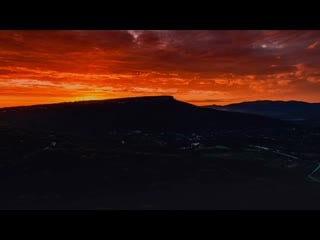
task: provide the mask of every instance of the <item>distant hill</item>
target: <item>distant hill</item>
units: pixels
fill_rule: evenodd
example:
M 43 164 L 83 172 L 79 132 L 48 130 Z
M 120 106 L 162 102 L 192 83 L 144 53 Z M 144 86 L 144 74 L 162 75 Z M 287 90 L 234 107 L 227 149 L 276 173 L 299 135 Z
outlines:
M 320 122 L 320 103 L 311 103 L 296 101 L 270 101 L 266 100 L 262 101 L 244 102 L 222 106 L 214 105 L 208 107 L 213 109 L 220 110 L 236 112 L 248 113 L 271 117 L 284 120 L 288 120 L 297 122 L 301 122 L 319 124 Z
M 108 100 L 89 101 L 41 105 L 22 107 L 18 107 L 4 108 L 0 109 L 0 121 L 18 126 L 46 129 L 63 129 L 71 131 L 88 130 L 88 131 L 118 129 L 179 130 L 196 130 L 216 128 L 237 129 L 241 128 L 272 127 L 282 126 L 286 123 L 266 117 L 243 113 L 227 112 L 208 108 L 198 107 L 191 104 L 179 101 L 170 96 L 125 98 Z

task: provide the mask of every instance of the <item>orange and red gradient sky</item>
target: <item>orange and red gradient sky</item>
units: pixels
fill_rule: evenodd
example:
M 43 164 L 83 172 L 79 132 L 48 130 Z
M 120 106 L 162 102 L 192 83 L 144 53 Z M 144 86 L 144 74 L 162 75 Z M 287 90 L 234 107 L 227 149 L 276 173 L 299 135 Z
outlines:
M 200 30 L 52 30 L 0 30 L 0 107 L 96 99 L 103 99 L 149 95 L 171 95 L 180 100 L 199 105 L 217 104 L 221 105 L 229 103 L 262 99 L 281 100 L 299 100 L 320 103 L 320 30 L 214 30 L 210 31 Z

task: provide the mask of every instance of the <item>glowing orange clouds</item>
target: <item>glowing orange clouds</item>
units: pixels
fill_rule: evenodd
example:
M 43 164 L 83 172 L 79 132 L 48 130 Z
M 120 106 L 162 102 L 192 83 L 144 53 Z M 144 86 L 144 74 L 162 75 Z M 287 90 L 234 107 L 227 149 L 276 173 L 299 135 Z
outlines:
M 100 30 L 62 30 L 16 31 L 0 30 L 0 107 L 44 103 L 150 95 L 172 95 L 179 99 L 201 105 L 214 103 L 219 104 L 260 99 L 271 99 L 319 101 L 320 81 L 320 31 L 246 31 L 242 30 L 232 31 L 200 31 L 147 30 L 143 31 L 131 30 L 126 31 Z

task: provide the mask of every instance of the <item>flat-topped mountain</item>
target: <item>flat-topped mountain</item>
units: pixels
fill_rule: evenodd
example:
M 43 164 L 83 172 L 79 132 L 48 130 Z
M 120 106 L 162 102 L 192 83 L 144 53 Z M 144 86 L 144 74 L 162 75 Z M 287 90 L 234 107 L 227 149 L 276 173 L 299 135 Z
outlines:
M 146 97 L 124 98 L 118 99 L 75 102 L 21 107 L 4 108 L 0 110 L 0 115 L 1 121 L 18 126 L 57 129 L 82 130 L 123 129 L 173 130 L 188 130 L 201 129 L 224 128 L 230 129 L 239 128 L 271 127 L 282 126 L 283 122 L 266 117 L 243 113 L 226 112 L 208 108 L 198 107 L 194 105 L 174 99 L 172 96 L 150 96 Z

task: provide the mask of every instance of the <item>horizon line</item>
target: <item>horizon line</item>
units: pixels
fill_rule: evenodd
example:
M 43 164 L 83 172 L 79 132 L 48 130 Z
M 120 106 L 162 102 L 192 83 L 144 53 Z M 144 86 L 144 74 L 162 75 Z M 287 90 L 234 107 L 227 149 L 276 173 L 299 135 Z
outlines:
M 197 105 L 193 103 L 200 102 L 209 102 L 211 101 L 199 100 L 180 100 L 176 98 L 172 95 L 147 95 L 145 96 L 137 96 L 129 97 L 113 98 L 99 99 L 85 100 L 65 101 L 59 102 L 45 103 L 41 103 L 26 105 L 22 105 L 8 106 L 0 107 L 1 110 L 10 108 L 14 108 L 35 107 L 39 106 L 56 105 L 61 104 L 76 103 L 97 102 L 109 101 L 118 100 L 130 99 L 145 98 L 162 98 L 169 97 L 177 101 L 185 102 L 191 104 L 195 105 L 199 107 L 205 107 L 214 105 L 223 107 L 228 105 L 235 104 L 247 103 L 260 102 L 267 102 L 265 101 L 272 102 L 298 102 L 311 104 L 315 104 L 320 103 L 320 102 L 313 102 L 298 100 L 293 99 L 289 100 L 285 100 L 277 99 L 279 100 L 269 99 L 260 99 L 247 101 L 243 101 L 233 102 L 226 104 L 211 104 Z

